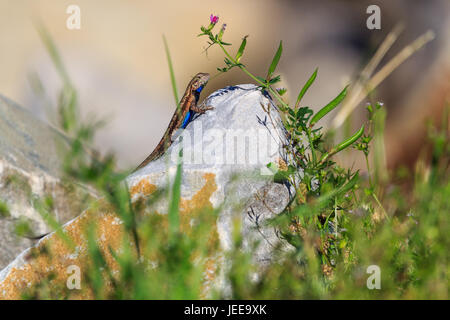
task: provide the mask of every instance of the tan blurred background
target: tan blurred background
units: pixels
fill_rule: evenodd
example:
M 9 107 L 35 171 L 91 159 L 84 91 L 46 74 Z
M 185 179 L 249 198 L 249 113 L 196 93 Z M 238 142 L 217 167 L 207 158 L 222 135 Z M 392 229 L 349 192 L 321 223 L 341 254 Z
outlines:
M 42 118 L 46 117 L 43 103 L 32 90 L 29 79 L 31 74 L 37 74 L 41 79 L 49 97 L 55 101 L 61 83 L 32 22 L 39 20 L 43 22 L 53 37 L 71 77 L 79 92 L 82 111 L 86 115 L 91 112 L 110 118 L 109 125 L 99 133 L 95 144 L 103 151 L 111 150 L 117 154 L 120 168 L 134 167 L 151 152 L 163 133 L 175 108 L 161 34 L 166 35 L 171 51 L 180 97 L 186 84 L 194 74 L 201 71 L 216 74 L 216 68 L 223 65 L 222 53 L 216 48 L 209 50 L 207 56 L 202 52 L 206 45 L 206 38 L 196 38 L 200 25 L 208 25 L 211 12 L 220 16 L 220 23 L 228 23 L 224 39 L 238 47 L 243 36 L 249 35 L 247 49 L 242 61 L 255 74 L 265 74 L 280 39 L 284 41 L 284 53 L 278 69 L 293 97 L 315 68 L 319 67 L 318 78 L 303 102 L 316 109 L 328 102 L 349 82 L 368 61 L 385 36 L 397 22 L 405 22 L 405 31 L 382 63 L 384 63 L 407 44 L 429 29 L 436 31 L 436 39 L 403 64 L 384 82 L 376 93 L 377 100 L 384 102 L 388 110 L 387 134 L 386 139 L 388 163 L 392 166 L 413 161 L 417 155 L 424 138 L 424 119 L 430 116 L 439 118 L 450 91 L 450 0 L 401 0 L 367 1 L 363 0 L 277 1 L 250 0 L 246 1 L 218 1 L 70 0 L 0 0 L 0 93 L 14 100 Z M 241 71 L 235 70 L 210 81 L 204 96 L 221 87 L 250 81 Z M 381 30 L 367 30 L 366 25 L 366 7 L 375 3 L 381 7 Z M 77 4 L 81 10 L 81 30 L 66 29 L 67 6 Z M 355 128 L 360 124 L 364 111 L 362 106 L 354 118 Z

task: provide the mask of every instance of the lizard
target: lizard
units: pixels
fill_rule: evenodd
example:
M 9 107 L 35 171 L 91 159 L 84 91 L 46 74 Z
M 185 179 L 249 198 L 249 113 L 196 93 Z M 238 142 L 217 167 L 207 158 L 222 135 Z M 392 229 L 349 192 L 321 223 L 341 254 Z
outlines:
M 195 113 L 202 114 L 209 110 L 215 109 L 212 107 L 206 107 L 198 106 L 198 101 L 202 90 L 211 76 L 207 73 L 197 73 L 189 83 L 181 100 L 176 110 L 173 115 L 166 131 L 158 144 L 151 154 L 133 171 L 136 171 L 145 166 L 150 162 L 157 159 L 162 156 L 167 149 L 172 143 L 172 136 L 179 128 L 184 129 L 192 118 Z

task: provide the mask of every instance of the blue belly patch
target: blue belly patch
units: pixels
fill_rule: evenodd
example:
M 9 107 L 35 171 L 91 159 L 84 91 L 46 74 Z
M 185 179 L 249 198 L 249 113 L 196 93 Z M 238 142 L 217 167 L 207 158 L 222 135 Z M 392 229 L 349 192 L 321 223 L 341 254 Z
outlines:
M 181 128 L 184 129 L 185 129 L 191 118 L 192 112 L 193 111 L 188 111 L 182 123 Z

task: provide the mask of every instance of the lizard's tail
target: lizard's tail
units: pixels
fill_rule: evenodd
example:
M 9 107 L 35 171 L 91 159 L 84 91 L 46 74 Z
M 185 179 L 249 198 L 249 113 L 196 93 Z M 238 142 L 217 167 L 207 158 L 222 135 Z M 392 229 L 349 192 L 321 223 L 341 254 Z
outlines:
M 158 144 L 158 146 L 143 162 L 137 167 L 132 171 L 134 172 L 140 169 L 145 166 L 150 162 L 159 158 L 162 154 Z
M 132 171 L 134 172 L 140 169 L 145 166 L 152 161 L 156 160 L 157 159 L 162 156 L 166 148 L 167 138 L 169 134 L 168 133 L 169 130 L 167 130 L 163 137 L 158 144 L 151 154 L 137 167 Z

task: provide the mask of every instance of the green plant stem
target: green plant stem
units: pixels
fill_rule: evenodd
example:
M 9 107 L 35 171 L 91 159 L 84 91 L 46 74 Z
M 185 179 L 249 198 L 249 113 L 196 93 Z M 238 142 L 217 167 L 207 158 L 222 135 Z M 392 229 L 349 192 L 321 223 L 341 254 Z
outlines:
M 368 173 L 369 184 L 371 189 L 373 190 L 373 185 L 371 177 L 370 167 L 369 162 L 368 156 L 365 154 L 366 165 Z
M 175 105 L 179 108 L 179 100 L 178 91 L 176 83 L 173 65 L 169 48 L 165 35 L 162 35 L 163 39 L 165 51 L 169 69 L 170 76 L 172 87 L 174 97 L 175 101 Z
M 389 217 L 381 202 L 379 200 L 375 193 L 376 192 L 372 192 L 372 195 L 376 202 L 379 206 L 383 212 L 384 215 L 387 220 L 389 220 Z
M 316 156 L 312 140 L 311 134 L 311 130 L 309 129 L 306 130 L 308 140 L 309 142 L 312 157 L 313 163 L 314 168 L 316 165 Z
M 335 235 L 337 239 L 338 236 L 338 216 L 337 203 L 337 199 L 335 196 L 334 201 L 334 205 L 335 221 Z
M 220 42 L 217 42 L 229 60 L 233 62 L 236 65 L 245 73 L 256 82 L 260 85 L 265 88 L 281 103 L 285 108 L 289 108 L 289 105 L 284 102 L 279 94 L 268 85 L 258 79 L 252 74 L 241 64 L 234 59 L 228 52 Z
M 365 155 L 367 169 L 368 171 L 368 175 L 369 183 L 371 191 L 371 194 L 374 199 L 379 206 L 381 208 L 386 219 L 389 219 L 389 216 L 388 216 L 386 211 L 375 193 L 370 171 L 369 160 L 367 155 Z

